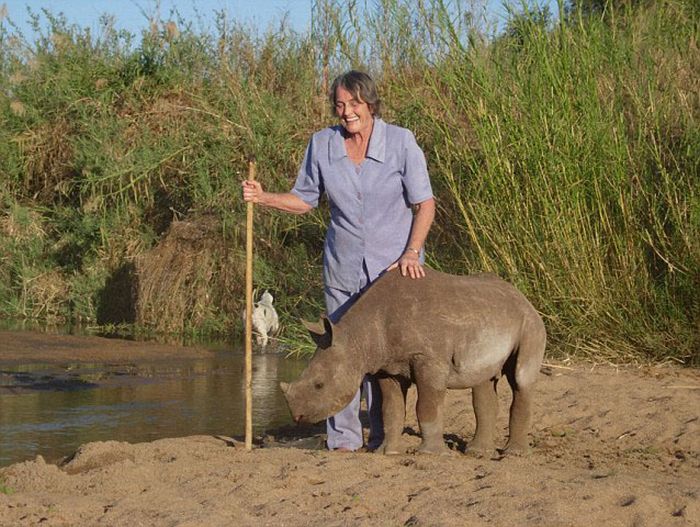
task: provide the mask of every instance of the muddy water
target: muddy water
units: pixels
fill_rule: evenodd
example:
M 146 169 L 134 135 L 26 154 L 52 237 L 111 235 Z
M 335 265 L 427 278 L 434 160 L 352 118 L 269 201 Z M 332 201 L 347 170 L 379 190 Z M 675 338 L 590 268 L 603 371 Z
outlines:
M 56 461 L 75 451 L 78 446 L 87 442 L 112 440 L 134 442 L 149 441 L 160 438 L 204 434 L 232 436 L 243 436 L 245 428 L 244 358 L 242 353 L 218 352 L 212 358 L 122 365 L 96 364 L 0 366 L 0 466 L 33 458 L 39 454 L 49 461 Z M 304 362 L 286 359 L 278 354 L 253 355 L 253 419 L 254 435 L 272 427 L 283 425 L 291 421 L 277 382 L 295 379 L 304 367 Z

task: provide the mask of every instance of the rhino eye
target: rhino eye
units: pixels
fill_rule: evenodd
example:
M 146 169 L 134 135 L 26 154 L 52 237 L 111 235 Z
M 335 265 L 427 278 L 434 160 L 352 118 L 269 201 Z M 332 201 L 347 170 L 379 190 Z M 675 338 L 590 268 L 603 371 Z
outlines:
M 323 382 L 316 382 L 314 386 L 316 390 L 320 390 L 322 389 L 324 385 Z

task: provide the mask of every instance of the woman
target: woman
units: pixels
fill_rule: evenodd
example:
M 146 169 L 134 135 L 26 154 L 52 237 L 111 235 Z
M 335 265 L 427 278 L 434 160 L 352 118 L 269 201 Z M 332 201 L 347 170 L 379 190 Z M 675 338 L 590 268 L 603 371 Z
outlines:
M 384 122 L 380 117 L 381 104 L 374 81 L 364 72 L 350 71 L 336 78 L 329 93 L 330 102 L 341 124 L 317 132 L 311 138 L 294 187 L 289 193 L 266 193 L 257 181 L 242 182 L 244 200 L 292 213 L 303 214 L 317 206 L 323 193 L 330 203 L 330 219 L 324 246 L 324 289 L 327 314 L 335 323 L 368 285 L 386 270 L 398 267 L 402 275 L 415 279 L 423 277 L 423 246 L 434 217 L 435 206 L 424 155 L 410 131 Z M 361 389 L 350 405 L 327 421 L 327 445 L 330 450 L 355 451 L 363 446 L 362 428 L 359 417 Z M 381 393 L 375 379 L 368 375 L 363 384 L 370 419 L 369 450 L 377 448 L 383 440 L 381 417 Z

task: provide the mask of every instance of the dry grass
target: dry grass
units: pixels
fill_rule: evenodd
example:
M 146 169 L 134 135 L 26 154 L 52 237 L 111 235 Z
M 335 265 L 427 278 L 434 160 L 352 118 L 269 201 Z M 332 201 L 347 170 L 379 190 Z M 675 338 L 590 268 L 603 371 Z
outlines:
M 63 274 L 57 270 L 51 270 L 32 277 L 25 277 L 22 283 L 24 315 L 27 319 L 44 320 L 50 323 L 65 321 L 66 313 L 61 309 L 65 306 L 64 299 L 68 297 L 69 286 Z
M 136 312 L 138 324 L 168 333 L 180 333 L 205 324 L 220 314 L 229 314 L 232 321 L 237 321 L 236 313 L 242 297 L 244 269 L 236 265 L 231 248 L 224 242 L 219 222 L 214 217 L 203 217 L 191 220 L 173 222 L 163 240 L 154 248 L 137 259 L 136 270 L 138 285 Z
M 17 136 L 16 141 L 24 158 L 25 189 L 30 193 L 42 201 L 52 202 L 57 193 L 66 193 L 74 173 L 74 154 L 73 147 L 69 140 L 71 136 L 72 128 L 68 117 L 61 117 L 28 130 Z
M 7 210 L 7 212 L 0 217 L 0 235 L 4 236 L 12 240 L 16 243 L 23 243 L 36 240 L 43 240 L 46 236 L 46 232 L 43 223 L 43 216 L 37 211 L 16 206 Z

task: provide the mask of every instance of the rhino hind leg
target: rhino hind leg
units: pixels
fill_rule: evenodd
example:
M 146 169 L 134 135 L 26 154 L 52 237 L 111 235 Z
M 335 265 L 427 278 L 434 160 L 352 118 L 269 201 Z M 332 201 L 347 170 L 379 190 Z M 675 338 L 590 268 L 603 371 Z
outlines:
M 504 453 L 519 454 L 525 453 L 529 450 L 528 432 L 529 434 L 531 411 L 531 395 L 532 387 L 517 387 L 513 389 L 513 398 L 510 409 L 509 426 L 509 436 L 507 444 L 503 449 Z
M 387 455 L 400 454 L 400 439 L 405 421 L 406 405 L 406 395 L 410 384 L 410 380 L 401 376 L 384 375 L 378 377 L 378 379 L 382 394 L 382 412 L 384 428 L 384 441 L 376 451 Z
M 528 436 L 530 427 L 532 399 L 533 392 L 544 354 L 546 336 L 544 327 L 541 323 L 525 334 L 518 350 L 507 362 L 504 369 L 513 394 L 509 418 L 509 439 L 503 451 L 509 453 L 526 453 L 529 448 Z
M 497 385 L 498 379 L 490 379 L 472 388 L 473 405 L 476 419 L 476 428 L 474 437 L 468 448 L 469 453 L 481 455 L 493 452 L 494 448 L 494 442 L 497 426 L 498 406 Z

